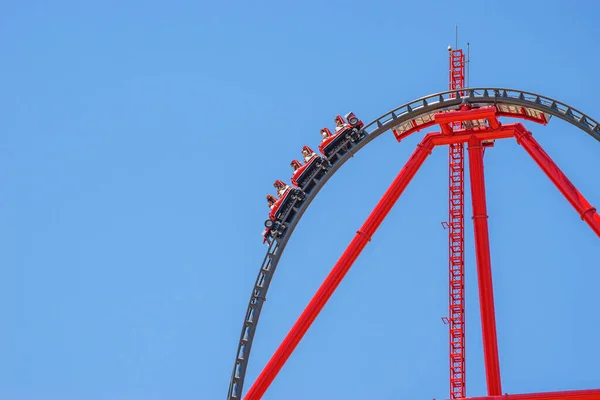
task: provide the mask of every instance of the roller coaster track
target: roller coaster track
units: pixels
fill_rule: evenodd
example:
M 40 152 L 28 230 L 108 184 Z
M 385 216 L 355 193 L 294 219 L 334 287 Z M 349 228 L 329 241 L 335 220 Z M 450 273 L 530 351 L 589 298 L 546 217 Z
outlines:
M 559 118 L 571 124 L 600 141 L 600 124 L 589 116 L 570 106 L 557 100 L 534 93 L 504 88 L 469 88 L 442 92 L 420 98 L 400 106 L 386 113 L 365 126 L 362 130 L 364 137 L 358 142 L 347 141 L 345 148 L 347 152 L 342 155 L 333 155 L 329 158 L 338 157 L 328 171 L 316 184 L 298 208 L 296 216 L 289 224 L 283 235 L 274 237 L 262 262 L 248 305 L 241 333 L 229 387 L 228 399 L 241 399 L 244 381 L 253 341 L 261 312 L 274 273 L 288 241 L 300 219 L 320 190 L 339 168 L 357 152 L 378 136 L 389 130 L 408 125 L 414 127 L 432 120 L 435 113 L 446 110 L 456 109 L 461 103 L 466 102 L 473 106 L 490 105 L 503 105 L 506 112 L 503 116 L 528 119 L 532 110 L 543 113 L 546 121 L 552 116 Z

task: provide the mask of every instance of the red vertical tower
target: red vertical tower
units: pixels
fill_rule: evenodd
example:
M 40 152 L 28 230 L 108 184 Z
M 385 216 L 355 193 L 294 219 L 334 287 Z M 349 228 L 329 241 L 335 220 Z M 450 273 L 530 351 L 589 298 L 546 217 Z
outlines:
M 464 147 L 462 143 L 449 144 L 449 218 L 448 222 L 449 236 L 449 336 L 450 368 L 450 399 L 466 398 L 465 355 L 465 317 L 464 294 Z M 465 62 L 463 50 L 454 50 L 449 46 L 449 90 L 456 90 L 464 88 L 465 76 Z M 453 122 L 452 128 L 461 128 L 461 122 Z M 461 96 L 465 92 L 458 92 Z M 453 93 L 452 97 L 457 97 Z

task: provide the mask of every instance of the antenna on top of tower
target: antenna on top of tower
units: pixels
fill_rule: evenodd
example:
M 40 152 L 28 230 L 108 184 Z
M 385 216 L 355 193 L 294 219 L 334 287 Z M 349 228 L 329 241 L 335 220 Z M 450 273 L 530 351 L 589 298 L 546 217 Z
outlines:
M 470 86 L 470 42 L 467 42 L 467 52 L 466 71 L 466 87 L 469 88 Z
M 458 25 L 456 25 L 455 43 L 455 49 L 458 49 Z
M 466 60 L 463 59 L 464 65 L 464 72 L 463 83 L 465 88 L 470 88 L 470 42 L 467 42 L 467 49 Z M 458 27 L 458 23 L 455 27 L 455 46 L 453 50 L 452 46 L 448 46 L 449 51 L 455 50 L 459 50 L 458 43 L 458 31 L 459 25 Z

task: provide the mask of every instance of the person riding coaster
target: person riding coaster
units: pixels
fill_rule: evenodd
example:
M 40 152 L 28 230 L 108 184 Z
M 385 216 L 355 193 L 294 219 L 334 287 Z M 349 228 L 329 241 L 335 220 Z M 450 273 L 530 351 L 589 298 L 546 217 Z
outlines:
M 282 181 L 280 180 L 276 180 L 273 185 L 277 190 L 277 194 L 279 198 L 283 197 L 284 193 L 285 195 L 286 190 L 290 188 L 290 186 L 286 184 Z
M 320 132 L 322 135 L 322 141 L 324 141 L 331 137 L 332 135 L 329 129 L 327 128 L 322 128 Z
M 270 209 L 274 209 L 273 208 L 275 205 L 277 200 L 276 199 L 273 195 L 269 194 L 267 194 L 266 198 Z
M 343 129 L 348 125 L 343 119 L 341 116 L 338 116 L 334 118 L 334 123 L 336 124 L 335 131 L 336 133 Z
M 304 162 L 307 163 L 312 159 L 312 157 L 316 156 L 316 153 L 311 149 L 307 146 L 304 146 L 302 149 L 302 153 L 304 158 Z
M 297 171 L 302 167 L 302 165 L 299 161 L 294 159 L 294 160 L 291 161 L 290 165 L 295 173 Z

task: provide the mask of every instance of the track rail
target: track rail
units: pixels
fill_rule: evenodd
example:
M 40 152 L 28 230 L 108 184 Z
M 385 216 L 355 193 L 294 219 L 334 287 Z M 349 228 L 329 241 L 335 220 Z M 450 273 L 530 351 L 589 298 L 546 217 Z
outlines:
M 245 316 L 229 387 L 228 399 L 241 399 L 245 376 L 254 337 L 263 305 L 273 276 L 282 254 L 298 222 L 320 190 L 341 166 L 372 140 L 387 131 L 395 128 L 408 121 L 447 109 L 454 109 L 465 101 L 474 105 L 486 105 L 501 104 L 532 109 L 561 119 L 584 131 L 600 142 L 600 123 L 575 108 L 552 98 L 529 92 L 504 88 L 468 88 L 442 92 L 423 97 L 402 105 L 386 113 L 365 126 L 362 130 L 366 136 L 357 143 L 347 142 L 348 152 L 338 158 L 328 171 L 318 182 L 299 207 L 296 217 L 290 223 L 283 236 L 274 238 L 267 250 L 254 285 Z M 527 119 L 526 115 L 512 114 L 506 117 L 522 118 Z

